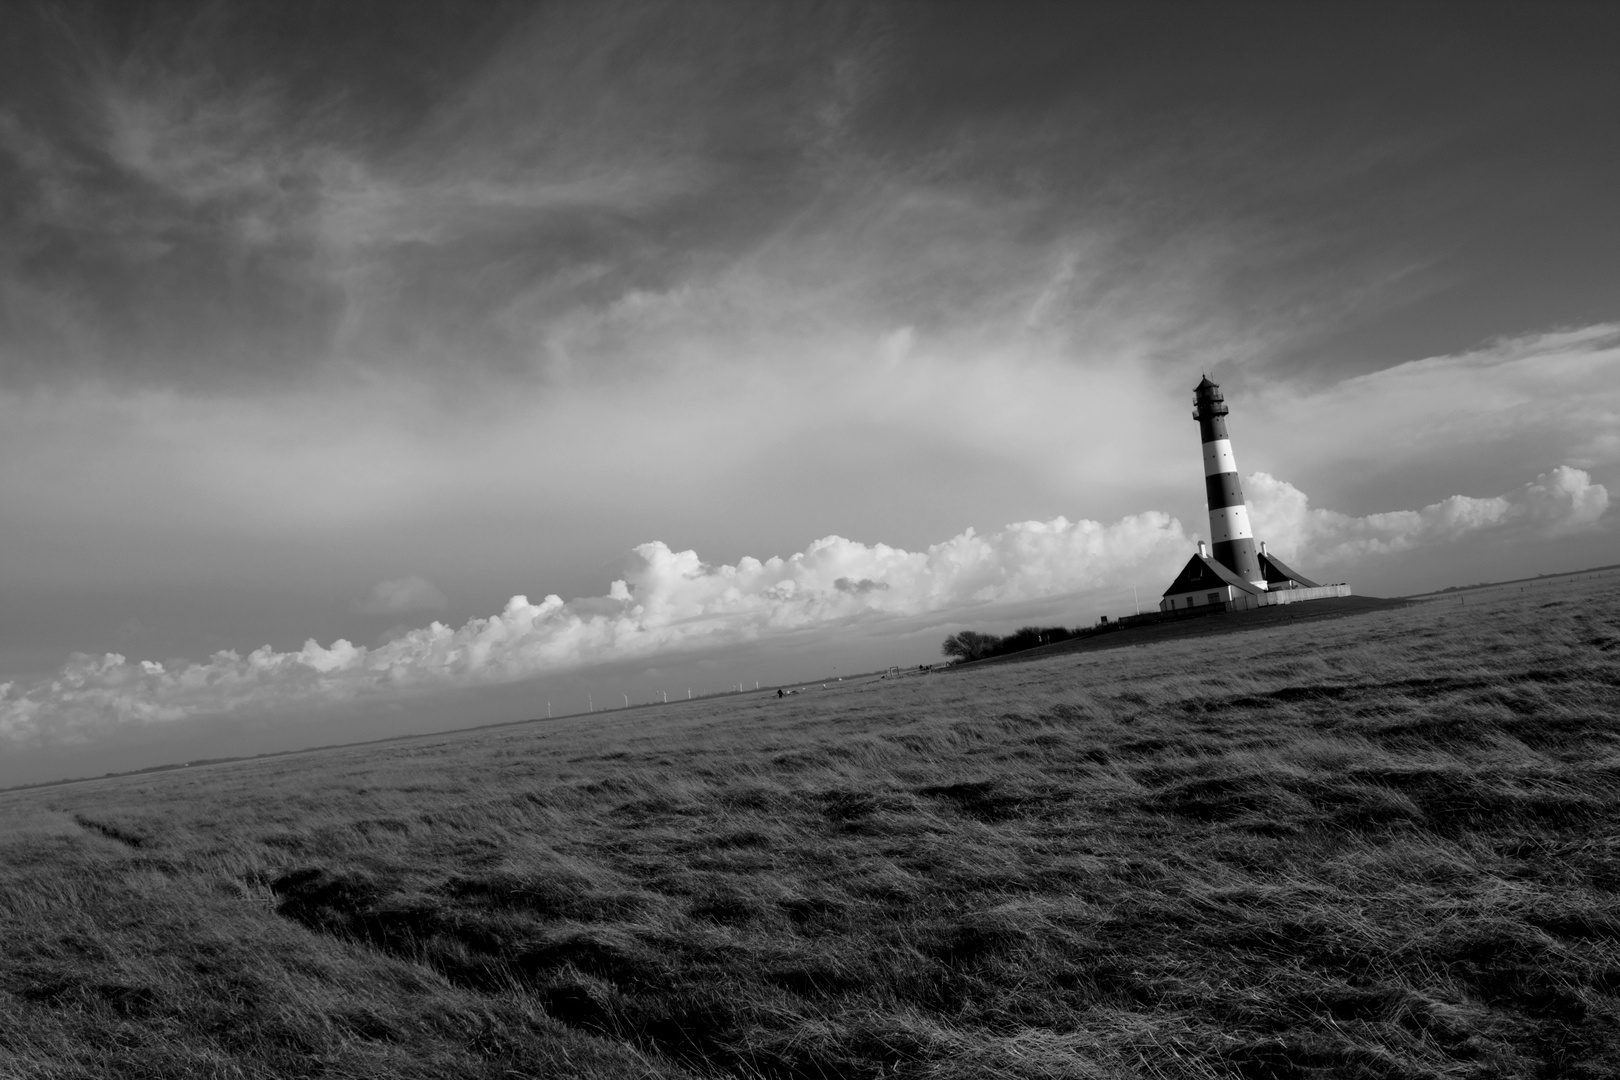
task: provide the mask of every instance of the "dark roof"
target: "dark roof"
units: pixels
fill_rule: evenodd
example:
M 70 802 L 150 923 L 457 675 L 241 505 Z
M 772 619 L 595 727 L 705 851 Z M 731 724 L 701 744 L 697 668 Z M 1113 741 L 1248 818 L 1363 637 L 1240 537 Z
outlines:
M 1268 584 L 1279 584 L 1290 581 L 1296 582 L 1300 587 L 1313 588 L 1321 587 L 1317 583 L 1303 576 L 1269 553 L 1261 553 L 1258 558 Z
M 1195 554 L 1162 596 L 1219 588 L 1226 585 L 1230 585 L 1246 593 L 1259 594 L 1262 590 L 1239 577 L 1222 564 L 1212 558 Z
M 1199 391 L 1209 388 L 1218 388 L 1218 385 L 1211 380 L 1205 375 L 1194 390 Z

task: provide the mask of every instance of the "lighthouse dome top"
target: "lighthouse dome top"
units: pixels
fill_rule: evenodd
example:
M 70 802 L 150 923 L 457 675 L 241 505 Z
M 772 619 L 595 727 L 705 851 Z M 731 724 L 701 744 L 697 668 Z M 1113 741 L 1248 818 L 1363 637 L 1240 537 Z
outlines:
M 1193 416 L 1202 421 L 1207 417 L 1225 416 L 1229 411 L 1225 403 L 1224 397 L 1218 385 L 1205 376 L 1195 389 L 1195 400 L 1198 407 Z M 1224 437 L 1224 430 L 1219 434 Z

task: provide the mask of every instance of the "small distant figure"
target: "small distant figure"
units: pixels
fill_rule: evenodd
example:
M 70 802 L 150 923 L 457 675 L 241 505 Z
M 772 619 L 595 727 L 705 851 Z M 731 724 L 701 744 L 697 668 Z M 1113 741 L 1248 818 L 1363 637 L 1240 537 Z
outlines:
M 777 692 L 777 695 L 779 699 L 784 697 L 785 695 L 783 690 L 779 688 Z

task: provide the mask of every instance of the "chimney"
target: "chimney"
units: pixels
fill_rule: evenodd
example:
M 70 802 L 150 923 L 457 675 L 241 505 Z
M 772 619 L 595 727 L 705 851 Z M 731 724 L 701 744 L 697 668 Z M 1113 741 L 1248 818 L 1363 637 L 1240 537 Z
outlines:
M 1208 558 L 1208 553 L 1205 541 L 1198 541 L 1198 553 L 1201 558 Z
M 1260 541 L 1260 551 L 1261 555 L 1268 555 L 1267 543 L 1264 541 Z

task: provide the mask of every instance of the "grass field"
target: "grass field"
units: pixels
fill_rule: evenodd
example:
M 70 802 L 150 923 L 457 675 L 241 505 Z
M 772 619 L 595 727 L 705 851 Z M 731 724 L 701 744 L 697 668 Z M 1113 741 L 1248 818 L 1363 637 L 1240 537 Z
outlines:
M 1352 617 L 816 690 L 785 699 L 748 696 L 0 795 L 0 1077 L 641 1077 L 1616 1077 L 1620 1059 L 1620 574 L 1476 592 Z

